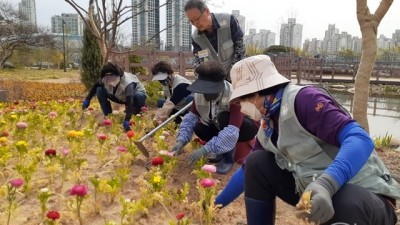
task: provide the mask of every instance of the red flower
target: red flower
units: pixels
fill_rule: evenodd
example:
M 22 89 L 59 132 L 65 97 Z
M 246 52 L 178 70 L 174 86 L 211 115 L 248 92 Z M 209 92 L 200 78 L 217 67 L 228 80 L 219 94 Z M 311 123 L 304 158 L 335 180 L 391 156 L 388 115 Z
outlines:
M 130 138 L 134 137 L 134 132 L 131 130 L 126 133 L 126 134 L 128 138 Z
M 9 136 L 9 132 L 5 131 L 2 131 L 2 132 L 0 136 L 3 137 L 8 137 Z
M 156 157 L 155 157 L 152 159 L 151 164 L 154 166 L 158 166 L 163 164 L 164 162 L 163 158 L 158 156 Z
M 86 185 L 76 185 L 72 187 L 70 191 L 70 195 L 75 195 L 83 197 L 84 196 L 87 194 L 88 189 Z
M 52 220 L 56 220 L 60 218 L 60 213 L 57 211 L 50 211 L 46 214 L 47 218 L 48 218 Z
M 107 139 L 107 135 L 103 134 L 99 134 L 98 137 L 99 140 L 106 140 Z
M 24 181 L 24 180 L 20 178 L 16 178 L 9 181 L 9 182 L 12 187 L 17 188 L 23 185 Z
M 48 149 L 45 151 L 45 155 L 49 157 L 53 157 L 56 156 L 56 150 L 54 149 Z
M 184 212 L 180 212 L 176 215 L 176 219 L 179 220 L 180 220 L 185 217 L 185 213 Z

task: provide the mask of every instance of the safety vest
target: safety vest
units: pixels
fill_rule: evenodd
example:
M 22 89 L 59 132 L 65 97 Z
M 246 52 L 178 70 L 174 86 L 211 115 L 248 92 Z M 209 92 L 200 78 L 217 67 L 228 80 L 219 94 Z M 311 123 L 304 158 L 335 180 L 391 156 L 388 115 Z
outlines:
M 140 81 L 137 76 L 131 73 L 124 72 L 124 75 L 122 76 L 121 77 L 119 85 L 117 86 L 117 90 L 113 94 L 114 87 L 110 85 L 105 85 L 105 88 L 110 95 L 114 96 L 119 100 L 122 102 L 126 102 L 126 97 L 125 90 L 128 85 L 132 83 L 136 83 L 135 93 L 136 92 L 141 92 L 146 93 L 145 90 L 144 86 Z
M 174 90 L 178 85 L 183 83 L 188 84 L 190 85 L 191 83 L 189 80 L 179 75 L 173 75 L 171 82 L 171 86 L 172 92 L 171 94 L 170 89 L 168 86 L 163 86 L 164 95 L 169 101 L 172 96 L 174 91 Z M 180 109 L 184 107 L 186 102 L 186 97 L 179 102 L 179 103 L 175 105 L 175 109 L 179 110 Z

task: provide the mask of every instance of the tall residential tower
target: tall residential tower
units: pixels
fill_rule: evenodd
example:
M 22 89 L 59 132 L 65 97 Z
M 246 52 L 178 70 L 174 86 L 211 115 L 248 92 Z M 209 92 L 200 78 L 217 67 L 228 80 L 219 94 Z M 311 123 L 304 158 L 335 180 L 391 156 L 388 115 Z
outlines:
M 132 45 L 145 45 L 150 47 L 151 49 L 158 50 L 160 49 L 160 11 L 159 0 L 150 0 L 146 1 L 136 0 L 132 0 L 132 4 L 133 8 L 132 13 Z
M 23 15 L 26 16 L 27 22 L 32 25 L 36 27 L 37 27 L 36 7 L 35 1 L 36 0 L 21 0 L 21 1 L 18 5 L 19 11 L 22 12 Z
M 187 17 L 184 11 L 184 6 L 187 0 L 177 0 L 167 5 L 166 10 L 166 27 L 167 29 L 165 50 L 170 51 L 191 51 L 191 38 L 192 26 Z

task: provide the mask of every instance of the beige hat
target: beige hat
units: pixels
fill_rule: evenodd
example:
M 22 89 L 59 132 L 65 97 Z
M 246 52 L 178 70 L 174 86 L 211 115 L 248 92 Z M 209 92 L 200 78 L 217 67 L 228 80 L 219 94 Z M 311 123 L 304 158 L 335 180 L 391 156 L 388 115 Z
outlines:
M 291 82 L 278 72 L 274 65 L 269 56 L 265 55 L 256 55 L 244 59 L 234 64 L 230 72 L 233 90 L 230 99 L 231 100 L 235 99 L 241 96 L 253 93 L 281 84 Z

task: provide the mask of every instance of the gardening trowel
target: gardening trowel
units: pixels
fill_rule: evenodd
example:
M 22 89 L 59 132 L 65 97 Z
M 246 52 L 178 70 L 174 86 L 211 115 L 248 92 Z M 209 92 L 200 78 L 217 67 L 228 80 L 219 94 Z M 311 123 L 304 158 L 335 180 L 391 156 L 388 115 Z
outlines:
M 184 112 L 191 106 L 193 102 L 191 102 L 189 103 L 177 112 L 171 116 L 166 120 L 160 124 L 144 136 L 137 141 L 134 142 L 138 148 L 147 158 L 149 157 L 149 153 L 145 146 L 144 146 L 142 142 L 146 139 L 151 136 L 157 131 L 171 121 Z

